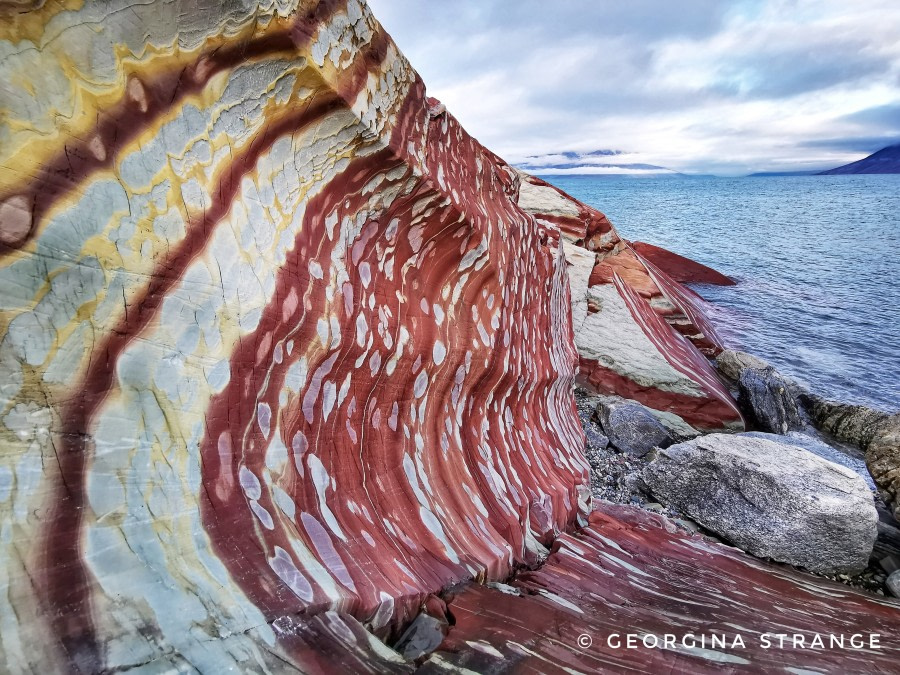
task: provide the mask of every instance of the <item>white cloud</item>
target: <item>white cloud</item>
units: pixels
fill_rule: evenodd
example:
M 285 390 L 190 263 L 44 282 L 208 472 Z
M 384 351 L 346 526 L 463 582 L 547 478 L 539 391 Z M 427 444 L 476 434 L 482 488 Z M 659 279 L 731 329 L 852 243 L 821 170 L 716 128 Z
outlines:
M 574 0 L 550 6 L 537 0 L 427 3 L 420 0 L 370 0 L 370 6 L 426 81 L 430 94 L 444 101 L 470 133 L 511 162 L 522 162 L 529 156 L 610 148 L 634 152 L 635 161 L 690 172 L 744 173 L 753 171 L 823 168 L 858 159 L 900 134 L 900 91 L 900 4 L 893 0 L 746 0 L 741 2 L 645 0 Z

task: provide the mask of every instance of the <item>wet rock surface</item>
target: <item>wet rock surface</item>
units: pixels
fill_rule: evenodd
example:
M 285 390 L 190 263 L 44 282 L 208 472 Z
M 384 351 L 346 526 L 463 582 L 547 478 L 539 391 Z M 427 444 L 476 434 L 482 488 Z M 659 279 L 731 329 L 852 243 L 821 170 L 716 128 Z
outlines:
M 752 426 L 764 432 L 783 434 L 802 428 L 802 422 L 797 405 L 789 390 L 788 382 L 772 368 L 768 368 L 760 370 L 755 368 L 743 368 L 738 378 L 738 403 L 742 411 Z
M 800 566 L 815 572 L 829 573 L 856 572 L 867 566 L 877 533 L 877 515 L 870 492 L 862 478 L 853 472 L 795 446 L 756 438 L 713 434 L 661 450 L 643 472 L 642 477 L 654 495 L 685 512 L 699 523 L 752 554 Z
M 841 403 L 829 400 L 797 386 L 794 389 L 794 394 L 809 416 L 816 427 L 830 434 L 839 440 L 853 444 L 863 449 L 868 446 L 880 424 L 889 417 L 886 413 L 866 406 Z
M 877 486 L 886 493 L 887 499 L 892 503 L 895 517 L 900 516 L 900 413 L 890 415 L 885 412 L 860 405 L 852 405 L 828 400 L 794 385 L 793 393 L 815 426 L 841 441 L 854 444 L 864 452 L 868 470 Z
M 736 382 L 739 378 L 742 371 L 748 368 L 759 370 L 763 370 L 770 367 L 770 364 L 763 360 L 748 353 L 736 350 L 728 349 L 724 349 L 716 358 L 714 362 L 715 366 L 719 373 L 731 380 Z

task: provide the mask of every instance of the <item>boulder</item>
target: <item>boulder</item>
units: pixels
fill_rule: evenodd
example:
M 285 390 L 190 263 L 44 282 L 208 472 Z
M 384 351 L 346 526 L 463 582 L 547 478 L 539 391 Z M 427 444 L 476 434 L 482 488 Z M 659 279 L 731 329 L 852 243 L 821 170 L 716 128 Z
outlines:
M 729 349 L 725 349 L 715 358 L 715 365 L 717 369 L 721 374 L 734 381 L 738 380 L 742 371 L 748 368 L 759 370 L 763 370 L 770 367 L 767 362 L 757 357 L 745 352 Z
M 634 401 L 609 398 L 603 398 L 598 406 L 597 415 L 610 444 L 620 451 L 636 457 L 642 457 L 655 448 L 665 448 L 672 444 L 675 439 L 661 422 L 644 406 Z
M 886 581 L 886 586 L 891 595 L 896 598 L 900 598 L 900 570 L 896 570 L 889 575 Z
M 764 369 L 744 368 L 738 378 L 738 403 L 749 422 L 760 430 L 778 434 L 783 434 L 802 428 L 802 422 L 796 402 L 790 392 L 788 382 L 772 368 L 768 367 Z
M 423 612 L 416 617 L 394 646 L 394 650 L 398 652 L 406 661 L 414 661 L 433 651 L 440 645 L 449 629 L 448 622 L 432 616 Z
M 867 467 L 877 486 L 886 492 L 893 503 L 895 515 L 900 519 L 900 413 L 892 415 L 863 405 L 846 404 L 828 400 L 796 386 L 796 397 L 816 427 L 841 441 L 854 444 L 864 451 Z
M 736 435 L 745 437 L 758 438 L 792 445 L 803 448 L 822 458 L 843 466 L 855 472 L 863 478 L 871 490 L 875 490 L 876 486 L 867 468 L 865 461 L 811 436 L 797 432 L 791 432 L 785 435 L 780 435 L 763 432 L 746 432 Z
M 900 520 L 900 413 L 884 418 L 876 426 L 873 434 L 866 448 L 865 456 L 868 468 L 877 485 L 884 490 L 891 496 L 894 507 L 894 515 Z
M 876 538 L 878 517 L 871 493 L 862 478 L 851 470 L 823 459 L 797 446 L 764 439 L 722 434 L 713 434 L 660 450 L 655 460 L 644 469 L 643 477 L 651 491 L 658 499 L 673 506 L 740 548 L 757 556 L 775 559 L 821 573 L 853 572 L 863 569 L 867 564 Z
M 828 400 L 797 386 L 795 390 L 795 397 L 807 413 L 815 426 L 841 441 L 854 444 L 865 450 L 874 436 L 877 429 L 888 417 L 887 413 L 861 405 L 847 404 Z
M 580 422 L 585 435 L 585 452 L 605 450 L 609 444 L 609 439 L 603 432 L 596 414 L 596 410 L 602 397 L 592 395 L 577 387 L 575 393 L 576 406 Z

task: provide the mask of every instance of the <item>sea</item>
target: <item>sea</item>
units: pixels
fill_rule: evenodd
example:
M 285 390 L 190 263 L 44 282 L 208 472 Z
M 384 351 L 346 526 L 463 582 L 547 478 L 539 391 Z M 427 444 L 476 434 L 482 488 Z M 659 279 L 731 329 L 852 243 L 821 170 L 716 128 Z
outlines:
M 624 238 L 656 244 L 710 266 L 738 281 L 734 287 L 693 286 L 708 303 L 708 313 L 727 345 L 757 355 L 816 393 L 837 401 L 863 404 L 890 412 L 900 411 L 900 175 L 647 178 L 624 176 L 554 176 L 541 176 L 582 201 L 606 213 Z

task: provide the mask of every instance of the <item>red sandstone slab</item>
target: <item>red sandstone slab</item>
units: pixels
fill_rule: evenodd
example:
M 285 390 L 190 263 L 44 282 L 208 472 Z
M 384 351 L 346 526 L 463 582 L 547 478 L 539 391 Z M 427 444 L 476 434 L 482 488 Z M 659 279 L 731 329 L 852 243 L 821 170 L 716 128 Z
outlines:
M 521 596 L 474 584 L 458 594 L 448 605 L 456 623 L 442 645 L 421 671 L 436 672 L 449 664 L 479 672 L 638 672 L 642 673 L 771 672 L 896 672 L 900 650 L 900 605 L 782 566 L 769 565 L 732 548 L 680 531 L 662 517 L 631 507 L 603 504 L 590 515 L 590 525 L 573 535 L 562 535 L 554 545 L 554 552 L 540 570 L 522 573 L 512 585 Z M 626 648 L 628 635 L 653 636 L 664 646 L 667 634 L 675 636 L 675 646 Z M 810 648 L 817 634 L 827 646 L 833 636 L 843 636 L 844 647 Z M 793 647 L 793 634 L 803 637 L 806 648 Z M 680 644 L 686 635 L 695 635 L 693 647 Z M 790 635 L 782 649 L 776 634 Z M 877 634 L 878 648 L 872 648 L 872 636 Z
M 728 286 L 735 285 L 735 281 L 714 269 L 673 252 L 651 244 L 636 241 L 631 243 L 631 247 L 642 257 L 651 262 L 677 282 L 682 283 L 697 283 Z

